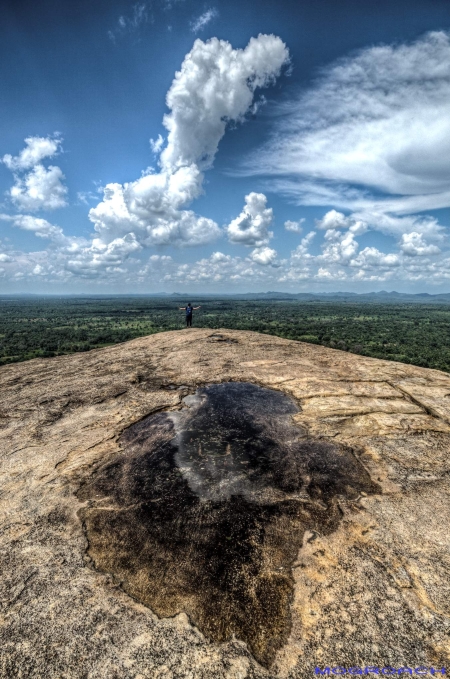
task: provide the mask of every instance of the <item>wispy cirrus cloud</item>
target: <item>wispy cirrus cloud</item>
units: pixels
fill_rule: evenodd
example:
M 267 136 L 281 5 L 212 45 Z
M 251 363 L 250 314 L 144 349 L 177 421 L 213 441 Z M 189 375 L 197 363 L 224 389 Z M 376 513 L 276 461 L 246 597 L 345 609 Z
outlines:
M 138 30 L 143 25 L 153 21 L 153 19 L 149 6 L 147 2 L 138 2 L 131 7 L 131 13 L 120 15 L 118 19 L 115 27 L 108 31 L 108 36 L 114 43 L 121 34 L 132 33 Z
M 200 31 L 208 25 L 213 19 L 217 18 L 219 14 L 216 8 L 213 7 L 208 9 L 203 13 L 195 19 L 190 22 L 190 27 L 192 32 L 196 33 Z
M 426 34 L 414 43 L 371 47 L 336 62 L 324 70 L 313 86 L 283 106 L 272 139 L 245 163 L 244 174 L 271 175 L 273 187 L 299 204 L 316 205 L 332 205 L 354 211 L 405 214 L 450 206 L 450 34 L 443 30 Z

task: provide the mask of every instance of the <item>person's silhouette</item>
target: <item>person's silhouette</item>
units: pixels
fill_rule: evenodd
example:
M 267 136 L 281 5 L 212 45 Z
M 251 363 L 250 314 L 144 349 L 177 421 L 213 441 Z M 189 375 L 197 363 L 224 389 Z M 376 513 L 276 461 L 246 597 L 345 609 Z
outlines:
M 183 310 L 186 312 L 186 326 L 188 327 L 192 327 L 192 323 L 193 311 L 198 309 L 202 307 L 200 306 L 196 307 L 192 307 L 191 303 L 189 302 L 186 307 L 182 307 L 178 309 Z

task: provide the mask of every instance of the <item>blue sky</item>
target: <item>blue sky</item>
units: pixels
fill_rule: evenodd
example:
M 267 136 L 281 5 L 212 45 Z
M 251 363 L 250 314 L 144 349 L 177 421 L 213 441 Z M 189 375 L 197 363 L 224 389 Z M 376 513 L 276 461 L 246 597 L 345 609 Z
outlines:
M 87 293 L 180 291 L 199 292 L 378 290 L 446 292 L 450 290 L 450 4 L 445 0 L 279 2 L 196 2 L 189 0 L 141 2 L 42 0 L 34 2 L 4 1 L 0 46 L 1 97 L 0 198 L 0 292 Z

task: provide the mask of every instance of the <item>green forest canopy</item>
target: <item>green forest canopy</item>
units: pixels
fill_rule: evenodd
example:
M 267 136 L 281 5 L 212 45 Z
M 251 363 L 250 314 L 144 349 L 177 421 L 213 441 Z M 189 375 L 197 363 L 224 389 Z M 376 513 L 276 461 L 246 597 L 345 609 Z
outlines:
M 225 298 L 195 298 L 192 302 L 203 307 L 194 314 L 194 326 L 214 329 L 223 328 L 250 330 L 321 345 L 373 357 L 393 360 L 450 372 L 450 305 L 433 303 L 388 303 L 351 301 L 256 300 Z M 184 328 L 184 313 L 177 308 L 186 304 L 178 299 L 143 297 L 40 297 L 7 298 L 0 298 L 0 365 L 40 357 L 49 357 L 80 351 L 86 351 L 162 331 Z

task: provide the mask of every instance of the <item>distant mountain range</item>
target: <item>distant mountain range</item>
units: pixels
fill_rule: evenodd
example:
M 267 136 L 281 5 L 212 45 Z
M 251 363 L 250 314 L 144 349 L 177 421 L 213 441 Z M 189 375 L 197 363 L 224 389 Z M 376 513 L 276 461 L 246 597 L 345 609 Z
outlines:
M 314 301 L 323 300 L 327 301 L 382 302 L 406 302 L 429 303 L 450 303 L 450 293 L 433 294 L 427 293 L 422 293 L 414 294 L 384 291 L 365 293 L 343 292 L 317 293 L 292 293 L 269 291 L 269 292 L 233 294 L 190 294 L 191 298 L 199 299 L 202 297 L 210 297 L 217 298 L 224 297 L 242 300 L 256 300 L 260 299 Z M 188 298 L 189 294 L 176 292 L 166 296 Z
M 197 300 L 207 298 L 218 299 L 223 298 L 241 300 L 272 300 L 329 301 L 378 302 L 443 303 L 450 303 L 450 293 L 442 293 L 438 294 L 422 293 L 414 294 L 384 291 L 365 293 L 346 292 L 312 293 L 292 293 L 272 291 L 255 293 L 251 292 L 238 294 L 177 292 L 172 293 L 160 292 L 144 294 L 109 294 L 103 295 L 99 294 L 91 295 L 84 293 L 65 295 L 42 295 L 29 293 L 23 294 L 0 295 L 0 299 L 8 300 L 30 297 L 34 298 L 43 297 L 61 298 L 65 297 L 78 298 L 105 298 L 132 297 L 143 298 L 147 297 L 158 298 L 165 297 L 180 298 L 185 301 L 190 299 Z

